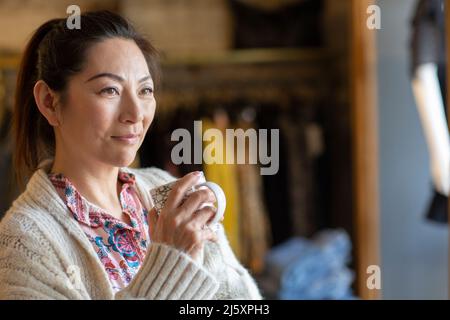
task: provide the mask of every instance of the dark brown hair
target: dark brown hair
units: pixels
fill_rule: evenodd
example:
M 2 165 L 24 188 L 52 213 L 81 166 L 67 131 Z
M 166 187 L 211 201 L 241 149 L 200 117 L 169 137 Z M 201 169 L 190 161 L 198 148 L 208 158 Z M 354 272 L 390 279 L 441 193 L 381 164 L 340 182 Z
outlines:
M 15 144 L 14 161 L 17 180 L 21 183 L 35 171 L 42 160 L 54 156 L 55 148 L 55 140 L 53 128 L 39 111 L 35 102 L 33 92 L 34 85 L 38 80 L 42 80 L 53 90 L 61 94 L 62 100 L 64 102 L 64 93 L 70 77 L 82 70 L 86 59 L 86 51 L 93 45 L 104 40 L 112 38 L 120 38 L 133 40 L 141 50 L 146 60 L 155 85 L 159 82 L 159 73 L 158 53 L 151 43 L 136 31 L 129 21 L 117 14 L 108 11 L 85 12 L 80 15 L 80 29 L 69 29 L 66 24 L 66 18 L 48 20 L 36 30 L 28 43 L 24 52 L 18 74 L 15 96 L 15 102 L 13 116 L 13 131 Z

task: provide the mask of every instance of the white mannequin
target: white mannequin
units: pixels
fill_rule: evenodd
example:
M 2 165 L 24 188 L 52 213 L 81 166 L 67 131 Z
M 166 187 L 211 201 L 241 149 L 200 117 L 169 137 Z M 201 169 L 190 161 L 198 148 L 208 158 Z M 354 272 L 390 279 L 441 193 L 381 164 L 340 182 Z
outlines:
M 445 115 L 442 93 L 440 89 L 437 71 L 437 65 L 433 63 L 425 63 L 417 67 L 413 78 L 412 85 L 415 98 L 419 114 L 430 154 L 431 174 L 436 191 L 444 195 L 449 196 L 450 186 L 450 136 Z

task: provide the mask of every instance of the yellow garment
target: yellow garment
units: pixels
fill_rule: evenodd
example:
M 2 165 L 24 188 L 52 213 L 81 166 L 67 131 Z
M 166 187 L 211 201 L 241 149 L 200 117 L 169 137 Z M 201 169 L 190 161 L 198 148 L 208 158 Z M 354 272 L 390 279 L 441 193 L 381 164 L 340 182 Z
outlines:
M 203 153 L 203 166 L 206 179 L 216 183 L 221 186 L 225 194 L 227 203 L 223 223 L 231 247 L 238 258 L 241 259 L 239 220 L 239 206 L 238 183 L 237 173 L 235 164 L 225 164 L 226 154 L 225 131 L 216 127 L 212 121 L 208 119 L 202 119 L 202 138 L 204 132 L 209 129 L 215 128 L 221 131 L 224 138 L 221 145 L 220 141 L 216 141 L 215 156 L 223 159 L 222 163 L 207 164 L 206 162 L 211 160 L 208 153 Z M 214 140 L 210 141 L 203 141 L 203 151 L 209 145 L 214 143 Z

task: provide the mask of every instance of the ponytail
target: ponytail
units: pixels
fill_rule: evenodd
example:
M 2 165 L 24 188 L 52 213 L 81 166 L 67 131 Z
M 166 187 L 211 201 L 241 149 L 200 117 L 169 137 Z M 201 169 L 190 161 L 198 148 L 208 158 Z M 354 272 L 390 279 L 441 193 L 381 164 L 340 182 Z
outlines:
M 60 19 L 54 19 L 45 23 L 37 29 L 28 43 L 23 54 L 17 78 L 12 126 L 15 148 L 13 159 L 16 170 L 16 179 L 20 184 L 37 168 L 39 163 L 42 159 L 51 155 L 51 151 L 55 144 L 53 130 L 44 117 L 39 111 L 34 98 L 33 89 L 36 82 L 39 78 L 39 48 L 44 39 L 51 31 Z

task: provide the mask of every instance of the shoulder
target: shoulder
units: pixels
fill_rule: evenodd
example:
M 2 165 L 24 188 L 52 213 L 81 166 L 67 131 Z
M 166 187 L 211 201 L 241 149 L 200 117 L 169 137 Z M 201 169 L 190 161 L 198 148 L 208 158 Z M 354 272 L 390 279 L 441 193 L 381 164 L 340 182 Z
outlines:
M 11 244 L 16 241 L 28 247 L 36 249 L 36 251 L 41 251 L 44 240 L 48 240 L 48 233 L 55 233 L 58 229 L 58 225 L 50 215 L 38 209 L 33 209 L 23 206 L 17 205 L 10 208 L 0 222 L 0 235 L 1 245 L 6 245 Z
M 55 203 L 51 196 L 46 194 L 45 186 L 42 187 L 40 193 L 32 192 L 32 189 L 28 184 L 26 190 L 16 199 L 0 221 L 0 246 L 12 247 L 8 249 L 19 248 L 13 243 L 20 243 L 22 247 L 26 247 L 36 252 L 49 252 L 48 246 L 55 241 L 62 238 L 61 235 L 65 233 L 65 230 L 55 217 L 58 210 L 61 210 Z M 63 214 L 61 219 L 66 218 Z
M 0 271 L 0 282 L 11 281 L 20 283 L 27 280 L 34 270 L 43 270 L 44 266 L 51 265 L 58 270 L 61 265 L 58 253 L 54 245 L 55 241 L 54 233 L 58 233 L 57 228 L 53 223 L 47 224 L 43 221 L 39 222 L 39 217 L 44 217 L 36 212 L 31 213 L 14 210 L 9 210 L 0 223 Z M 0 296 L 4 296 L 6 291 L 4 284 L 0 286 Z M 54 227 L 56 227 L 54 231 L 48 232 Z
M 6 268 L 5 263 L 9 265 L 28 265 L 28 267 L 37 267 L 49 264 L 56 268 L 62 268 L 62 261 L 72 261 L 77 258 L 78 253 L 77 249 L 79 244 L 74 240 L 82 231 L 70 226 L 73 224 L 78 227 L 78 225 L 62 213 L 61 217 L 50 212 L 48 208 L 41 207 L 37 205 L 31 207 L 26 205 L 26 201 L 16 201 L 8 211 L 0 222 L 0 269 L 4 267 Z M 61 223 L 63 218 L 64 223 Z
M 71 269 L 66 266 L 76 266 L 79 260 L 73 259 L 75 246 L 67 247 L 69 235 L 54 220 L 50 214 L 40 214 L 39 210 L 29 211 L 22 211 L 15 209 L 8 211 L 0 223 L 0 299 L 75 299 L 79 297 L 80 293 L 68 286 L 69 273 Z

